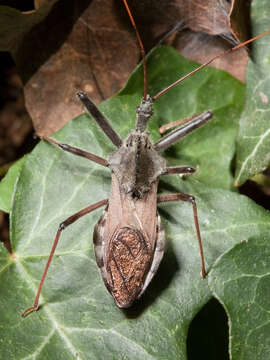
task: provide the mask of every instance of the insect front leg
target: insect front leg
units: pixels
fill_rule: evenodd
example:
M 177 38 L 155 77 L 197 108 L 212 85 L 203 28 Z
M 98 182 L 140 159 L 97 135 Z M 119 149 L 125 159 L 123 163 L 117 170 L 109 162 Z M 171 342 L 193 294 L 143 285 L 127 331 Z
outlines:
M 192 174 L 196 172 L 196 169 L 190 166 L 173 166 L 171 167 L 167 167 L 163 175 L 176 174 L 180 174 L 185 175 Z
M 169 130 L 174 129 L 172 128 L 178 127 L 190 122 L 202 114 L 200 114 L 197 113 L 187 117 L 180 119 L 176 121 L 165 124 L 162 126 L 161 126 L 159 130 L 160 134 L 163 134 Z
M 83 150 L 76 147 L 71 146 L 67 144 L 61 143 L 54 139 L 50 137 L 44 136 L 42 136 L 41 139 L 45 140 L 58 147 L 65 151 L 69 152 L 76 155 L 86 158 L 101 165 L 106 167 L 109 165 L 106 159 L 100 157 L 89 152 Z
M 111 141 L 113 144 L 119 148 L 122 144 L 122 140 L 120 137 L 113 128 L 112 126 L 106 117 L 101 113 L 97 107 L 88 97 L 84 92 L 80 91 L 77 95 L 87 110 L 94 118 L 100 127 L 107 136 Z
M 181 200 L 189 202 L 192 204 L 193 208 L 194 223 L 195 225 L 200 252 L 201 262 L 201 274 L 204 279 L 207 275 L 205 268 L 205 265 L 204 256 L 201 238 L 200 229 L 198 220 L 197 207 L 195 199 L 196 198 L 192 195 L 181 193 L 177 193 L 175 194 L 163 194 L 159 195 L 157 199 L 158 203 Z
M 36 296 L 34 302 L 33 306 L 27 309 L 22 313 L 22 317 L 26 317 L 29 313 L 33 311 L 37 311 L 39 307 L 39 299 L 40 295 L 46 276 L 56 248 L 61 234 L 62 232 L 65 228 L 73 223 L 80 218 L 102 206 L 106 205 L 108 203 L 108 199 L 105 199 L 89 206 L 81 210 L 68 218 L 59 225 L 58 230 L 55 237 L 47 263 L 43 272 L 42 276 Z
M 176 143 L 180 139 L 185 136 L 189 133 L 205 124 L 208 120 L 212 118 L 213 114 L 211 111 L 205 111 L 194 118 L 189 122 L 184 124 L 184 125 L 171 132 L 167 135 L 163 137 L 157 142 L 154 145 L 155 150 L 158 151 L 163 151 L 167 149 L 172 145 Z

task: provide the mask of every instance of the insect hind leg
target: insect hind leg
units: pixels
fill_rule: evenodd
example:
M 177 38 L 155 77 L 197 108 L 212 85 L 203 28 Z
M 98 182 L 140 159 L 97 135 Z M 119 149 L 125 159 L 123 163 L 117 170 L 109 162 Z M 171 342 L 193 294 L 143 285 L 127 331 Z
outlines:
M 41 292 L 47 273 L 53 257 L 59 240 L 62 232 L 65 228 L 73 223 L 80 218 L 102 206 L 106 205 L 108 203 L 108 199 L 105 199 L 89 206 L 81 210 L 68 218 L 59 225 L 48 260 L 44 270 L 42 276 L 36 296 L 34 302 L 33 306 L 27 309 L 22 313 L 22 317 L 26 317 L 27 315 L 33 311 L 37 311 L 39 307 L 39 300 Z

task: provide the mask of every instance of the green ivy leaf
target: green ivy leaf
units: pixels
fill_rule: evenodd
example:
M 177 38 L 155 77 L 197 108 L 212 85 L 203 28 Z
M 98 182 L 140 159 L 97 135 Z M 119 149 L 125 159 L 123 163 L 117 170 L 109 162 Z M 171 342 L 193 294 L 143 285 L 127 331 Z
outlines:
M 232 359 L 243 359 L 247 360 L 256 359 L 268 359 L 270 356 L 270 343 L 269 339 L 270 325 L 270 302 L 269 298 L 270 278 L 270 238 L 269 232 L 264 235 L 251 237 L 248 239 L 243 238 L 243 242 L 237 245 L 232 249 L 223 255 L 214 265 L 209 278 L 210 287 L 216 297 L 224 306 L 230 320 L 230 334 L 231 344 L 230 351 Z
M 9 213 L 11 208 L 12 197 L 14 190 L 15 184 L 25 160 L 25 157 L 23 157 L 10 167 L 5 177 L 1 180 L 0 185 L 0 210 Z
M 81 219 L 64 231 L 48 274 L 42 293 L 40 310 L 24 319 L 20 319 L 21 312 L 31 306 L 59 223 L 85 206 L 108 197 L 110 190 L 110 173 L 107 169 L 62 151 L 42 141 L 28 157 L 17 184 L 11 216 L 11 234 L 14 253 L 12 259 L 3 254 L 0 283 L 1 289 L 0 306 L 0 340 L 5 345 L 0 347 L 1 358 L 24 358 L 49 359 L 54 358 L 56 353 L 64 359 L 186 359 L 186 340 L 189 324 L 195 315 L 213 295 L 205 280 L 200 277 L 200 260 L 191 205 L 186 203 L 169 203 L 160 205 L 159 210 L 167 233 L 168 249 L 156 276 L 141 300 L 130 309 L 122 310 L 117 308 L 104 286 L 93 255 L 92 232 L 102 210 L 98 210 Z M 242 108 L 243 86 L 224 72 L 213 69 L 206 69 L 159 99 L 155 105 L 155 113 L 148 126 L 154 141 L 158 138 L 158 127 L 162 124 L 207 109 L 214 110 L 215 117 L 205 126 L 191 134 L 164 154 L 170 164 L 188 164 L 200 167 L 196 175 L 183 181 L 176 175 L 163 177 L 160 183 L 160 192 L 183 192 L 195 195 L 197 203 L 208 272 L 216 259 L 242 240 L 251 238 L 269 230 L 270 218 L 268 213 L 248 199 L 231 191 L 232 179 L 230 168 L 234 153 L 234 142 L 237 131 L 237 119 Z M 141 68 L 133 74 L 124 91 L 100 106 L 121 136 L 125 136 L 135 124 L 135 109 L 141 99 Z M 83 114 L 64 127 L 56 137 L 62 141 L 105 157 L 115 149 L 89 116 Z M 195 65 L 180 57 L 174 50 L 163 47 L 153 51 L 148 60 L 148 69 L 151 95 L 177 78 L 193 69 Z
M 241 118 L 237 148 L 237 161 L 235 181 L 237 186 L 242 184 L 251 177 L 263 171 L 269 165 L 270 161 L 269 145 L 270 137 L 269 115 L 270 93 L 270 34 L 252 43 L 252 60 L 249 61 L 246 74 L 246 84 L 247 84 L 245 109 Z M 254 35 L 259 34 L 269 29 L 270 5 L 269 1 L 265 0 L 256 0 L 252 2 L 252 27 Z

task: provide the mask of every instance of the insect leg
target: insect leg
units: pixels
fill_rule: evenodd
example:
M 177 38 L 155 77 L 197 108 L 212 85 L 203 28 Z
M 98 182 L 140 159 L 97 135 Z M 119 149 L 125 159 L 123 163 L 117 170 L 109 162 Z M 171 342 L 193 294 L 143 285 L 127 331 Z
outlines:
M 102 206 L 106 205 L 109 199 L 105 199 L 89 206 L 81 210 L 68 218 L 59 225 L 56 235 L 47 263 L 43 272 L 42 276 L 36 296 L 34 302 L 33 306 L 27 309 L 22 313 L 22 317 L 26 317 L 29 313 L 33 311 L 37 311 L 39 306 L 38 304 L 40 295 L 46 276 L 56 248 L 62 231 L 68 226 L 83 216 L 93 211 Z
M 197 207 L 196 202 L 194 196 L 187 194 L 181 193 L 177 193 L 175 194 L 163 194 L 159 195 L 157 199 L 158 203 L 162 202 L 175 201 L 179 200 L 186 201 L 191 203 L 193 207 L 193 213 L 195 226 L 200 250 L 201 264 L 201 276 L 205 278 L 207 274 L 205 269 L 205 265 L 204 256 L 201 238 L 200 229 L 198 220 Z
M 80 91 L 77 95 L 87 110 L 94 118 L 100 127 L 107 136 L 112 142 L 115 146 L 120 147 L 122 144 L 122 140 L 112 127 L 107 118 L 101 113 L 97 107 L 88 97 L 84 92 Z
M 193 119 L 188 123 L 178 128 L 162 138 L 156 143 L 154 145 L 156 151 L 161 151 L 165 150 L 175 143 L 181 138 L 185 136 L 189 133 L 198 128 L 208 121 L 213 115 L 214 114 L 210 111 L 205 111 Z
M 41 137 L 41 138 L 64 150 L 66 151 L 82 157 L 84 157 L 92 161 L 104 166 L 108 166 L 108 164 L 107 160 L 104 159 L 91 153 L 87 152 L 76 147 L 70 146 L 71 145 L 61 143 L 54 139 L 46 136 Z
M 173 174 L 191 174 L 195 173 L 196 169 L 190 166 L 173 166 L 171 167 L 167 167 L 165 171 L 162 175 Z
M 181 126 L 192 121 L 193 119 L 197 118 L 200 114 L 197 113 L 192 115 L 181 119 L 176 121 L 165 124 L 162 126 L 161 126 L 159 130 L 160 134 L 163 134 L 169 130 L 171 130 L 171 129 L 181 125 Z

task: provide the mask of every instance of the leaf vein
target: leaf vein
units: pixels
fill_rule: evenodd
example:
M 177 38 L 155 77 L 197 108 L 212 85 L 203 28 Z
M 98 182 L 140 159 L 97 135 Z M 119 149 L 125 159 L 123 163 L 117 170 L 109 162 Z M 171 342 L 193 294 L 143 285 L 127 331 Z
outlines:
M 61 338 L 66 345 L 68 350 L 69 350 L 76 360 L 82 360 L 82 358 L 78 356 L 78 351 L 76 350 L 71 342 L 65 334 L 62 329 L 59 325 L 53 313 L 49 310 L 48 306 L 44 306 L 44 310 L 47 314 L 49 320 L 51 321 L 54 328 L 58 333 Z M 17 262 L 18 266 L 24 274 L 26 276 L 22 277 L 29 283 L 31 287 L 34 291 L 36 294 L 37 288 L 31 279 L 28 273 L 24 267 L 23 264 L 18 261 Z
M 252 152 L 246 158 L 244 162 L 243 162 L 238 175 L 236 179 L 236 183 L 238 183 L 243 172 L 246 166 L 248 161 L 254 157 L 259 148 L 262 144 L 264 140 L 270 133 L 270 127 L 265 133 L 261 135 L 260 139 L 257 143 Z

